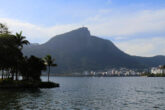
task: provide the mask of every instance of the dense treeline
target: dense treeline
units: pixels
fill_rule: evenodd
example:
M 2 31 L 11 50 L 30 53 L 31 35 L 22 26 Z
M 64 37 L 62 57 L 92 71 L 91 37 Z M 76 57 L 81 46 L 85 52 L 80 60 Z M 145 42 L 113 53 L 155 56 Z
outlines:
M 7 79 L 15 80 L 19 80 L 18 76 L 22 76 L 22 80 L 33 81 L 40 81 L 41 72 L 42 70 L 46 70 L 46 66 L 48 66 L 48 67 L 53 65 L 53 63 L 52 59 L 46 59 L 48 57 L 45 57 L 45 62 L 43 59 L 33 56 L 29 57 L 23 56 L 22 49 L 24 45 L 28 45 L 29 43 L 25 36 L 22 36 L 22 32 L 18 33 L 15 34 L 15 35 L 10 32 L 9 31 L 7 26 L 1 23 L 0 24 L 0 63 L 1 77 L 2 80 Z M 48 75 L 48 80 L 49 78 L 49 73 Z M 49 61 L 49 62 L 46 61 L 50 60 Z

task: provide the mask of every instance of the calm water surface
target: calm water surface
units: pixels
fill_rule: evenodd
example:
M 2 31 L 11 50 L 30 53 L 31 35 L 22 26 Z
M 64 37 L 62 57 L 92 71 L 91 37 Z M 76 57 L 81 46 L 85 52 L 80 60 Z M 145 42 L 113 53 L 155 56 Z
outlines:
M 35 90 L 26 91 L 6 90 L 0 90 L 0 110 L 165 110 L 165 78 L 158 78 L 136 77 L 51 77 L 51 81 L 54 81 L 60 83 L 60 88 L 47 89 Z M 47 77 L 42 77 L 43 80 L 47 80 Z

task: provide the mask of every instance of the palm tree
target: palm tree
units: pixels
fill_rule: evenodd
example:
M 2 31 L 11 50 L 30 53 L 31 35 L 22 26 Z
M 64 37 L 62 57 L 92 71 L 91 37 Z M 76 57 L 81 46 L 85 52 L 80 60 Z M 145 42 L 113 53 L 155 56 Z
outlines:
M 23 46 L 26 45 L 30 44 L 28 40 L 27 41 L 25 36 L 22 36 L 22 30 L 20 33 L 16 33 L 16 35 L 14 37 L 17 48 L 20 48 L 18 49 L 22 50 Z M 16 69 L 16 80 L 18 80 L 18 70 Z M 17 57 L 18 60 L 16 64 L 16 68 L 19 68 L 18 67 L 19 57 L 18 59 Z
M 51 66 L 57 66 L 57 64 L 52 63 L 56 60 L 54 59 L 52 59 L 51 55 L 46 55 L 44 58 L 45 63 L 48 67 L 48 83 L 49 81 L 50 69 Z
M 16 44 L 18 47 L 18 48 L 22 49 L 24 45 L 26 45 L 30 44 L 28 40 L 27 41 L 25 36 L 22 36 L 22 30 L 20 33 L 16 33 L 15 37 L 16 43 Z

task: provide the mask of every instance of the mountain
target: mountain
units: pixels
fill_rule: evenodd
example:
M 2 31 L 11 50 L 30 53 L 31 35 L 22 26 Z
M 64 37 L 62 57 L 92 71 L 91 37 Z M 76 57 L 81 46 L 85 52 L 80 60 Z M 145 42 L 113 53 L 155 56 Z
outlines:
M 28 56 L 33 55 L 37 56 L 42 58 L 43 57 L 48 54 L 49 54 L 56 58 L 56 62 L 59 66 L 55 68 L 53 68 L 52 72 L 59 73 L 64 73 L 81 72 L 85 70 L 101 70 L 110 68 L 115 67 L 139 68 L 149 67 L 153 66 L 157 66 L 161 64 L 165 64 L 165 56 L 147 57 L 145 57 L 131 56 L 125 53 L 116 47 L 111 41 L 99 38 L 100 37 L 92 36 L 87 28 L 83 27 L 60 35 L 58 35 L 54 37 L 44 44 L 38 45 L 25 46 L 23 50 L 24 55 Z

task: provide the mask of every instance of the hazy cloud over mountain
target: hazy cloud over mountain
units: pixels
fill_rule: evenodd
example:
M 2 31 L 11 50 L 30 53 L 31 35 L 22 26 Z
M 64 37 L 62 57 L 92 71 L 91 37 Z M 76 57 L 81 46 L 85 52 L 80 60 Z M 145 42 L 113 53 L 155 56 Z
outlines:
M 109 39 L 116 43 L 120 48 L 130 54 L 137 55 L 146 56 L 150 56 L 154 55 L 161 54 L 165 55 L 163 47 L 165 46 L 165 38 L 164 40 L 165 34 L 165 11 L 164 7 L 165 3 L 161 0 L 159 2 L 151 1 L 149 2 L 140 0 L 132 2 L 128 0 L 124 2 L 117 0 L 105 0 L 101 1 L 97 0 L 95 1 L 91 0 L 87 3 L 81 0 L 73 3 L 72 1 L 68 2 L 64 0 L 60 1 L 55 1 L 53 2 L 49 1 L 40 3 L 36 1 L 39 4 L 36 8 L 32 1 L 26 2 L 20 2 L 21 5 L 17 5 L 17 7 L 22 8 L 22 11 L 16 9 L 11 6 L 10 12 L 5 6 L 1 6 L 0 11 L 0 22 L 6 23 L 13 32 L 16 32 L 22 30 L 27 39 L 33 42 L 44 43 L 53 36 L 84 26 L 89 28 L 91 30 L 91 34 L 99 36 L 103 38 Z M 44 13 L 37 13 L 39 9 Z M 15 4 L 20 0 L 15 0 L 17 1 L 11 3 Z M 28 10 L 28 6 L 31 5 L 31 9 Z M 152 42 L 156 39 L 156 43 Z M 50 10 L 54 10 L 54 14 L 53 11 L 49 12 Z M 46 8 L 47 4 L 50 6 Z M 146 44 L 145 48 L 142 47 Z M 5 1 L 2 2 L 5 3 Z

